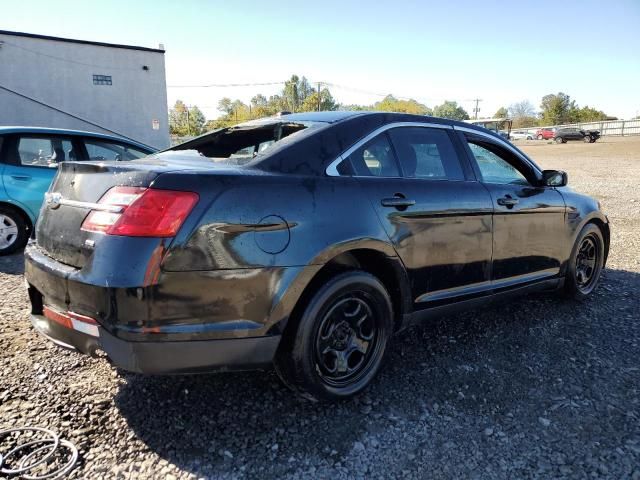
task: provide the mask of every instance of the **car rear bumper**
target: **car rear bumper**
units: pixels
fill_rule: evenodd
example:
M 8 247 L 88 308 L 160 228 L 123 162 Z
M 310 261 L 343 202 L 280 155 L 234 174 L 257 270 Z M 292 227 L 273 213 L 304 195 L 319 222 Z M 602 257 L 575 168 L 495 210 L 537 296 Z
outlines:
M 128 371 L 153 374 L 262 369 L 271 364 L 280 341 L 284 322 L 288 317 L 289 308 L 276 309 L 270 300 L 283 297 L 269 289 L 272 285 L 284 287 L 298 272 L 297 268 L 247 269 L 235 271 L 167 273 L 158 284 L 140 287 L 116 286 L 95 284 L 103 277 L 90 277 L 88 272 L 61 264 L 42 252 L 34 244 L 25 249 L 25 277 L 32 309 L 31 322 L 39 332 L 58 345 L 91 355 L 103 351 L 113 364 Z M 274 311 L 276 320 L 272 321 L 269 315 Z M 268 299 L 259 302 L 255 297 Z
M 133 342 L 120 339 L 112 335 L 104 328 L 98 327 L 98 335 L 94 336 L 62 325 L 42 315 L 31 314 L 31 323 L 39 333 L 59 346 L 95 356 L 101 351 L 105 353 L 110 361 L 116 366 L 131 372 L 152 374 L 195 373 L 207 371 L 244 370 L 265 368 L 271 364 L 280 340 L 280 335 L 229 339 L 192 341 Z

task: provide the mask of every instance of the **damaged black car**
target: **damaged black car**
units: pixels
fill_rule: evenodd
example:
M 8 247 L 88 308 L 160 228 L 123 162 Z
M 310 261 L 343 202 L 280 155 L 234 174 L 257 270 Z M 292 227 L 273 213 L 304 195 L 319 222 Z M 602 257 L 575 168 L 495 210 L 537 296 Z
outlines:
M 26 250 L 26 274 L 34 328 L 55 343 L 91 355 L 101 352 L 119 368 L 145 374 L 189 373 L 274 367 L 287 385 L 306 398 L 335 400 L 363 391 L 380 369 L 392 335 L 404 327 L 448 312 L 476 307 L 531 291 L 560 292 L 572 298 L 585 298 L 595 289 L 609 250 L 609 222 L 594 199 L 569 190 L 565 172 L 543 169 L 513 145 L 484 128 L 439 118 L 378 112 L 322 112 L 281 115 L 215 131 L 161 153 L 128 162 L 65 162 L 49 190 L 32 240 Z

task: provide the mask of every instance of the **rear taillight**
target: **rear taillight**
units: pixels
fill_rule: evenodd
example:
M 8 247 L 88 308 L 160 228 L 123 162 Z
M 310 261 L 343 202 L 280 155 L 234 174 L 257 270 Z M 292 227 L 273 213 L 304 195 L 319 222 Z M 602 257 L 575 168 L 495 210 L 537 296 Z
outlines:
M 199 198 L 198 193 L 135 187 L 113 187 L 102 197 L 98 203 L 107 207 L 121 207 L 120 211 L 98 210 L 92 210 L 83 223 L 82 230 L 113 235 L 145 237 L 174 237 Z

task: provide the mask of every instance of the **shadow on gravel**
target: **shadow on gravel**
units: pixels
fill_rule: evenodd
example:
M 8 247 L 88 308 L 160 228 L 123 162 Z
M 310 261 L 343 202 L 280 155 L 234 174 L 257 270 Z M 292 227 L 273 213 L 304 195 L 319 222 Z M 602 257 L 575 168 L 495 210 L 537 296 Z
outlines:
M 291 473 L 292 465 L 308 459 L 310 466 L 322 460 L 338 461 L 351 453 L 354 443 L 372 435 L 383 436 L 397 428 L 399 419 L 407 426 L 430 417 L 433 429 L 441 425 L 443 438 L 427 446 L 437 453 L 450 434 L 462 449 L 477 449 L 484 426 L 512 420 L 511 432 L 522 432 L 523 438 L 540 429 L 540 416 L 564 415 L 562 430 L 549 427 L 540 441 L 578 450 L 598 439 L 600 449 L 615 444 L 631 427 L 623 411 L 636 401 L 626 396 L 639 377 L 637 363 L 640 309 L 640 274 L 608 269 L 596 293 L 583 304 L 550 296 L 535 295 L 481 310 L 443 318 L 419 328 L 414 328 L 396 337 L 382 371 L 367 392 L 357 398 L 337 404 L 316 404 L 298 398 L 281 385 L 273 372 L 164 377 L 151 377 L 127 374 L 114 401 L 136 436 L 159 456 L 185 470 L 206 475 L 232 472 L 244 465 L 268 465 L 270 475 Z M 401 454 L 401 445 L 392 448 Z
M 24 258 L 23 253 L 21 250 L 20 252 L 10 255 L 0 257 L 0 273 L 15 275 L 22 275 L 24 272 Z

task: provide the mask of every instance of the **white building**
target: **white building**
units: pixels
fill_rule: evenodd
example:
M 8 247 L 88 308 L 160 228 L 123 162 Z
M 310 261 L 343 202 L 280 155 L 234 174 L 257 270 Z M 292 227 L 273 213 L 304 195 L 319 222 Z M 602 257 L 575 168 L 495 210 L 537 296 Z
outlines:
M 169 135 L 164 53 L 162 46 L 158 49 L 95 42 L 0 30 L 0 125 L 14 125 L 77 129 L 124 136 L 156 148 L 169 147 Z

